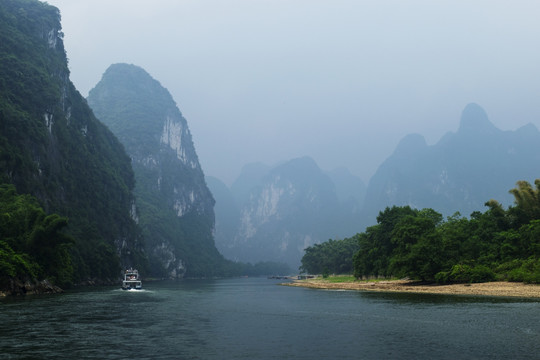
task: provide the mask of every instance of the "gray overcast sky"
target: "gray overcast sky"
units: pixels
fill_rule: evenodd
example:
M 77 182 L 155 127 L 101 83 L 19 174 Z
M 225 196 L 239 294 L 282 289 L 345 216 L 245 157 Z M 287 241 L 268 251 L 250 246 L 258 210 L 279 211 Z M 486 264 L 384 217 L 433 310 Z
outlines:
M 393 150 L 402 137 L 410 133 L 421 133 L 430 144 L 436 143 L 445 132 L 457 130 L 461 111 L 471 101 L 484 107 L 494 125 L 504 130 L 513 130 L 530 122 L 540 127 L 540 1 L 453 0 L 443 1 L 394 0 L 159 0 L 48 0 L 60 9 L 72 81 L 85 97 L 111 63 L 125 62 L 141 66 L 170 91 L 189 124 L 204 173 L 232 182 L 246 162 L 261 161 L 270 164 L 309 154 L 326 171 L 343 165 L 367 182 L 378 166 Z

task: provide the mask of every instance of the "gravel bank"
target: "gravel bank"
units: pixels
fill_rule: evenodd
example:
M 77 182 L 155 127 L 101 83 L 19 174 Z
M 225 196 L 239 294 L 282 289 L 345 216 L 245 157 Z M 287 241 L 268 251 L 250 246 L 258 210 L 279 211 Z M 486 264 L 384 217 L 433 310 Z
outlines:
M 512 297 L 535 298 L 540 299 L 540 285 L 508 282 L 497 282 L 466 284 L 438 285 L 428 285 L 406 280 L 395 280 L 372 282 L 367 282 L 363 281 L 353 282 L 332 283 L 327 281 L 318 280 L 301 280 L 283 284 L 281 285 L 325 289 L 332 289 L 391 292 L 404 292 L 434 294 L 463 295 L 474 295 L 493 296 Z

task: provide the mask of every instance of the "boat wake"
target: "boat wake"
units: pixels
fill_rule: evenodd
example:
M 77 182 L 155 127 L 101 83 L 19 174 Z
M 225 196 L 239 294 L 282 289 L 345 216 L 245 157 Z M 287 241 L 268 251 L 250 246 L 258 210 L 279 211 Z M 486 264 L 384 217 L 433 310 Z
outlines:
M 122 291 L 130 293 L 149 293 L 153 291 L 149 291 L 145 289 L 127 289 L 125 290 L 121 289 Z
M 143 293 L 150 294 L 155 292 L 153 290 L 141 289 L 124 289 L 121 288 L 117 289 L 111 290 L 116 293 Z

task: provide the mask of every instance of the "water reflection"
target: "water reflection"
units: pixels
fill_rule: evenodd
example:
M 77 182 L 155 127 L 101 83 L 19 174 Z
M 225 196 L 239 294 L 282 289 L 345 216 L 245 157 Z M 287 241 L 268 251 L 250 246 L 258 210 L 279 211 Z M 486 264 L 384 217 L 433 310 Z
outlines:
M 450 304 L 469 303 L 467 304 L 482 303 L 496 304 L 503 303 L 538 303 L 538 299 L 530 298 L 498 297 L 491 296 L 457 295 L 433 294 L 407 293 L 387 292 L 358 292 L 358 296 L 375 301 L 379 301 L 396 302 L 413 305 L 418 304 Z

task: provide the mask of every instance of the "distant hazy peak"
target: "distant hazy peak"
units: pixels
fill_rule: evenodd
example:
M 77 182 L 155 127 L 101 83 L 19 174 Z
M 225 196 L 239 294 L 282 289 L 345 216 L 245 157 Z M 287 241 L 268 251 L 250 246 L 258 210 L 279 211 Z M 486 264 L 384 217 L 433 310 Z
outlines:
M 517 129 L 516 132 L 520 133 L 531 134 L 537 134 L 539 131 L 537 127 L 533 124 L 531 123 L 529 123 Z
M 120 83 L 120 85 L 132 79 L 137 79 L 137 81 L 143 80 L 144 81 L 150 81 L 157 82 L 157 80 L 153 79 L 147 71 L 140 67 L 132 64 L 122 63 L 117 63 L 109 66 L 104 73 L 102 78 L 113 80 Z
M 261 177 L 262 175 L 259 174 L 265 174 L 270 168 L 269 166 L 261 162 L 252 162 L 254 163 L 249 163 L 243 166 L 241 170 L 241 175 L 248 176 L 257 176 Z
M 316 163 L 311 157 L 307 156 L 302 156 L 304 157 L 300 157 L 292 159 L 278 166 L 277 167 L 277 168 L 284 167 L 301 167 L 305 169 L 319 169 L 318 165 Z
M 323 172 L 317 164 L 314 159 L 308 156 L 296 158 L 290 160 L 275 167 L 271 170 L 269 174 L 270 176 L 283 175 L 290 177 L 303 178 L 306 176 L 314 176 L 323 175 Z
M 461 116 L 460 125 L 458 133 L 472 133 L 476 134 L 483 133 L 489 133 L 498 130 L 490 121 L 484 109 L 475 103 L 469 103 L 464 109 Z
M 121 63 L 114 63 L 116 64 L 111 64 L 107 70 L 106 69 L 106 73 L 111 72 L 122 73 L 120 72 L 128 73 L 132 73 L 136 74 L 137 73 L 144 76 L 149 76 L 149 74 L 142 68 L 133 64 Z
M 394 152 L 395 154 L 406 155 L 414 154 L 422 150 L 428 146 L 425 139 L 422 135 L 418 134 L 409 134 L 404 137 L 399 143 Z
M 150 94 L 156 97 L 176 105 L 176 103 L 168 91 L 163 87 L 159 81 L 155 79 L 144 69 L 136 65 L 124 63 L 116 63 L 109 66 L 104 73 L 101 80 L 94 89 L 91 89 L 89 94 L 91 97 L 93 92 L 100 93 L 104 96 L 109 96 L 112 94 L 123 94 L 135 98 L 139 98 L 147 101 L 146 97 Z M 95 89 L 104 86 L 109 90 L 106 93 Z

